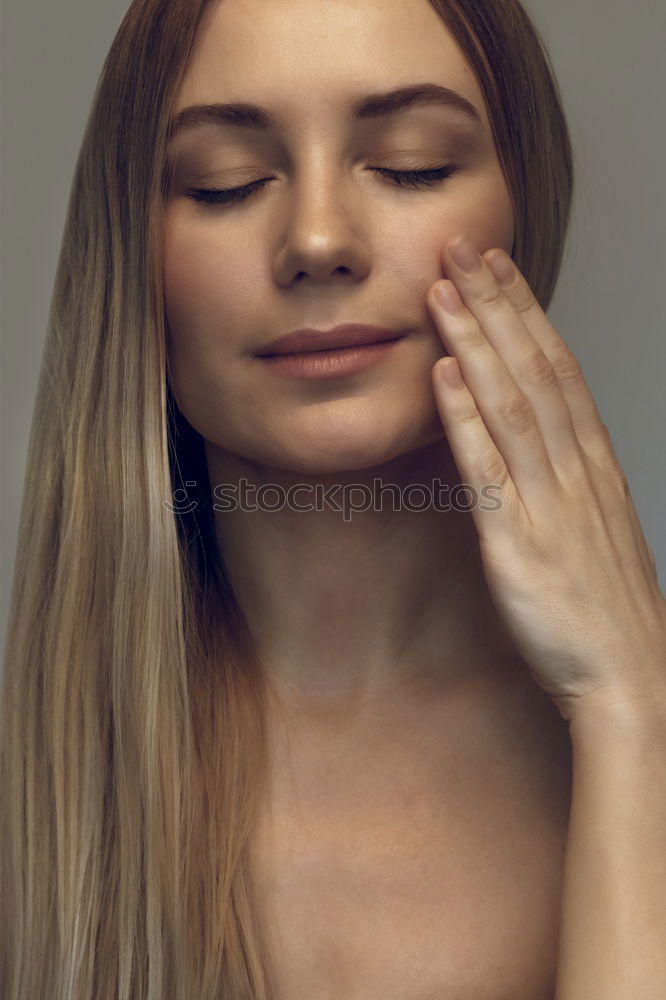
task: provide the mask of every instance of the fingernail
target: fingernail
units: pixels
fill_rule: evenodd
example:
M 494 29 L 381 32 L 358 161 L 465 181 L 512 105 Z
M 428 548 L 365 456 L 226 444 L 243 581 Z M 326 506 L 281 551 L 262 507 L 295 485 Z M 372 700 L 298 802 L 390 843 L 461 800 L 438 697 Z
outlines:
M 451 256 L 457 265 L 464 271 L 471 274 L 477 273 L 481 270 L 482 264 L 481 258 L 477 250 L 470 240 L 466 238 L 462 238 L 455 243 L 449 248 Z
M 442 281 L 437 284 L 435 289 L 436 297 L 444 309 L 449 313 L 454 315 L 460 312 L 464 309 L 464 305 L 454 285 L 449 281 Z
M 502 287 L 508 287 L 513 283 L 516 274 L 516 270 L 510 259 L 503 253 L 498 253 L 486 258 L 486 260 L 497 280 Z
M 457 359 L 450 359 L 439 365 L 439 373 L 441 377 L 449 387 L 454 389 L 461 388 L 464 384 Z

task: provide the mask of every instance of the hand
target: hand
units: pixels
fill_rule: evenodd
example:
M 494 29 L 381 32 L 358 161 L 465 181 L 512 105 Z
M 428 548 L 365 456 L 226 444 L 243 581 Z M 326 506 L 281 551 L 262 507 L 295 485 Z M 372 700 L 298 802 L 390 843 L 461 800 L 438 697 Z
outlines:
M 464 271 L 451 255 L 456 240 L 444 249 L 447 281 L 439 281 L 428 290 L 427 303 L 450 357 L 438 360 L 431 371 L 437 407 L 462 481 L 480 490 L 485 485 L 498 484 L 501 509 L 471 509 L 478 534 L 483 567 L 490 594 L 534 680 L 553 699 L 564 719 L 570 720 L 598 700 L 630 705 L 658 703 L 666 707 L 666 601 L 660 591 L 654 559 L 644 537 L 625 476 L 576 358 L 552 326 L 524 278 L 504 250 L 492 249 L 480 255 L 471 247 L 480 267 L 477 274 Z M 436 294 L 443 284 L 462 310 L 454 315 L 444 310 Z M 457 388 L 447 384 L 445 372 L 462 374 L 463 384 Z M 500 287 L 502 271 L 512 269 L 513 283 Z

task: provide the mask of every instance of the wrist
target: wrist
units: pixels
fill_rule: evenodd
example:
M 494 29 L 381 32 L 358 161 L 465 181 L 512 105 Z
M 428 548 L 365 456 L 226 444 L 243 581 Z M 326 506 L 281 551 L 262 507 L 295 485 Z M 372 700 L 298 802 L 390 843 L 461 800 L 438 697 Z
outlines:
M 569 730 L 572 743 L 599 741 L 599 747 L 603 751 L 619 740 L 637 742 L 657 740 L 666 742 L 666 678 L 663 684 L 639 695 L 625 691 L 610 691 L 599 692 L 580 700 L 570 720 Z

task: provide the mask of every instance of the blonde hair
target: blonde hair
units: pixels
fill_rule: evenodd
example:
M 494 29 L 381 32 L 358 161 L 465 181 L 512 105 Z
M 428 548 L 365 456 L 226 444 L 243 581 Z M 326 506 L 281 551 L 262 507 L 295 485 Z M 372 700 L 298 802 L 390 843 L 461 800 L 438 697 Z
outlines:
M 73 177 L 31 427 L 2 683 L 0 730 L 0 992 L 6 1000 L 165 1000 L 267 1000 L 272 997 L 269 966 L 254 908 L 248 842 L 266 777 L 265 690 L 257 651 L 216 547 L 202 439 L 179 413 L 170 389 L 166 360 L 161 254 L 166 140 L 173 102 L 208 2 L 200 0 L 133 0 L 102 68 Z M 564 114 L 543 42 L 517 0 L 431 0 L 479 78 L 514 206 L 516 225 L 515 260 L 546 309 L 559 272 L 572 195 L 572 156 Z M 195 509 L 181 518 L 167 502 L 192 478 L 200 485 Z

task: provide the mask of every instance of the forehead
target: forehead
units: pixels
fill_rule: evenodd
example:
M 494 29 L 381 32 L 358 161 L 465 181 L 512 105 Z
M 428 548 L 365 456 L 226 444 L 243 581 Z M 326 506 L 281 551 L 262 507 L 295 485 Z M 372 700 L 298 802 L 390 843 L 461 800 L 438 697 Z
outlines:
M 344 115 L 358 94 L 378 92 L 426 80 L 456 91 L 477 107 L 485 125 L 487 116 L 482 94 L 473 72 L 448 29 L 428 0 L 214 0 L 207 10 L 173 107 L 176 113 L 190 104 L 220 102 L 253 102 L 271 108 L 277 118 L 336 113 Z

